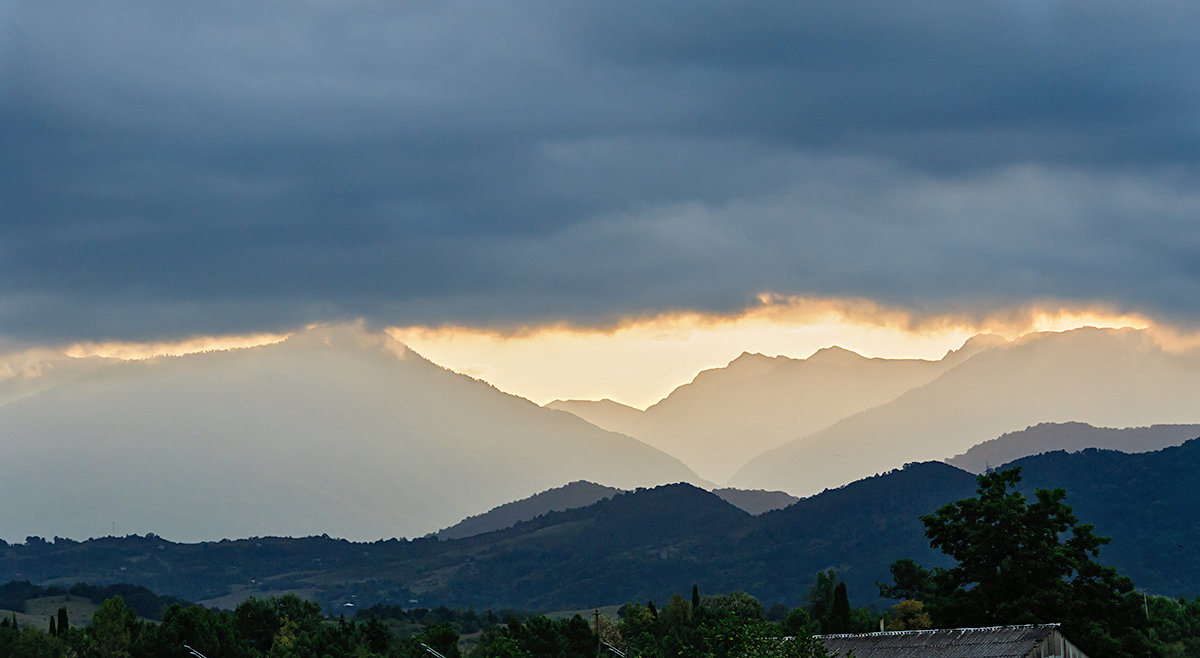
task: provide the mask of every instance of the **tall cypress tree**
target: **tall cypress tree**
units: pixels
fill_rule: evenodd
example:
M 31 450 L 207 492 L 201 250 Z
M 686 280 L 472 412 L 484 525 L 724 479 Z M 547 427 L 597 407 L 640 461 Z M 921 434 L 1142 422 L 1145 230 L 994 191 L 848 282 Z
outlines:
M 59 636 L 65 636 L 69 628 L 68 613 L 65 606 L 59 608 L 57 612 L 58 623 L 57 624 Z
M 829 628 L 831 633 L 848 633 L 850 630 L 850 605 L 848 599 L 846 586 L 844 582 L 839 582 L 835 590 L 829 622 Z

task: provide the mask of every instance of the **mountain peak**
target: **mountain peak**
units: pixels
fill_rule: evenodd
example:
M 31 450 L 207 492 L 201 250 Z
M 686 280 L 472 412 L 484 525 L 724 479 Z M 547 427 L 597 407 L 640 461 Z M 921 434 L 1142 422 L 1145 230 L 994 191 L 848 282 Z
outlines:
M 366 330 L 361 322 L 351 323 L 313 325 L 287 338 L 282 344 L 288 347 L 326 348 L 341 351 L 379 351 L 388 352 L 400 359 L 405 359 L 414 354 L 408 347 L 385 332 L 374 332 Z
M 819 363 L 830 363 L 834 364 L 843 363 L 856 363 L 867 358 L 853 351 L 835 345 L 827 347 L 818 350 L 808 357 L 807 361 Z
M 752 364 L 756 363 L 773 362 L 780 357 L 771 357 L 761 353 L 744 351 L 736 358 L 729 363 L 728 366 Z
M 1006 345 L 1010 342 L 1001 336 L 993 334 L 978 334 L 967 339 L 961 347 L 956 350 L 950 350 L 943 356 L 943 360 L 954 361 L 961 361 L 989 349 L 1000 346 Z

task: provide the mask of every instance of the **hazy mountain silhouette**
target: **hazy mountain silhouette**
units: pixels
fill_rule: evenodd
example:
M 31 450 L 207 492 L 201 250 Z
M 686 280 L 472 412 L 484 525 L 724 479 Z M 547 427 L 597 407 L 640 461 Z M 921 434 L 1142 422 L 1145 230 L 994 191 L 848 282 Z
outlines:
M 1029 335 L 1013 343 L 982 350 L 924 385 L 908 391 L 894 400 L 845 419 L 825 429 L 794 440 L 749 462 L 730 481 L 731 486 L 780 489 L 796 495 L 807 495 L 917 460 L 945 459 L 1004 432 L 1042 422 L 1080 421 L 1105 426 L 1137 426 L 1155 423 L 1190 423 L 1200 421 L 1200 354 L 1167 354 L 1142 331 L 1084 328 L 1066 332 Z
M 73 381 L 101 369 L 119 362 L 119 360 L 98 357 L 72 358 L 55 351 L 35 349 L 0 355 L 0 405 Z
M 549 512 L 585 507 L 605 498 L 610 498 L 624 490 L 580 480 L 541 492 L 529 497 L 498 506 L 482 514 L 469 517 L 450 527 L 437 532 L 437 537 L 442 540 L 459 539 L 510 527 L 519 522 L 530 520 Z
M 1019 431 L 1010 432 L 972 447 L 964 453 L 945 460 L 949 464 L 974 473 L 981 473 L 988 469 L 1024 457 L 1056 450 L 1074 452 L 1090 448 L 1110 449 L 1128 453 L 1139 453 L 1159 450 L 1166 447 L 1177 446 L 1191 439 L 1200 437 L 1200 424 L 1155 425 L 1147 427 L 1115 428 L 1097 427 L 1081 422 L 1041 423 Z
M 939 361 L 867 358 L 839 347 L 825 348 L 804 359 L 744 353 L 725 367 L 703 371 L 690 383 L 675 389 L 670 395 L 621 426 L 620 430 L 680 458 L 700 475 L 716 482 L 725 482 L 742 465 L 760 453 L 823 428 L 847 416 L 893 399 L 906 391 L 930 381 L 966 357 L 991 344 L 995 337 L 978 337 Z
M 626 491 L 585 481 L 576 481 L 563 486 L 550 489 L 520 500 L 500 505 L 482 514 L 469 517 L 450 527 L 438 532 L 437 537 L 443 540 L 458 539 L 508 528 L 550 512 L 581 508 Z M 712 493 L 726 502 L 753 515 L 784 507 L 796 502 L 798 498 L 779 491 L 747 490 L 724 488 L 712 489 Z
M 594 425 L 612 431 L 625 433 L 623 428 L 627 426 L 640 417 L 643 412 L 638 409 L 607 399 L 597 401 L 585 400 L 556 400 L 546 404 L 545 407 L 559 410 L 574 414 Z
M 714 494 L 737 507 L 754 515 L 758 515 L 770 511 L 783 508 L 796 502 L 800 498 L 781 491 L 751 490 L 731 488 L 720 488 L 710 491 Z
M 585 479 L 625 488 L 699 479 L 679 461 L 629 437 L 601 430 L 569 414 L 547 409 L 431 363 L 390 338 L 349 326 L 315 328 L 276 345 L 114 364 L 76 380 L 0 406 L 0 500 L 16 501 L 0 519 L 0 538 L 33 535 L 95 536 L 150 531 L 181 540 L 324 533 L 359 539 L 425 534 L 506 500 L 514 500 L 571 480 Z
M 665 598 L 698 584 L 702 592 L 746 591 L 766 602 L 800 605 L 817 571 L 833 568 L 847 584 L 854 606 L 877 600 L 876 583 L 889 581 L 889 564 L 907 556 L 927 566 L 947 565 L 947 558 L 929 547 L 920 518 L 947 503 L 976 494 L 975 476 L 941 462 L 924 462 L 855 482 L 758 516 L 750 516 L 707 492 L 684 484 L 620 493 L 585 507 L 544 514 L 502 530 L 449 541 L 427 538 L 358 543 L 324 537 L 293 539 L 266 538 L 181 545 L 152 536 L 97 539 L 81 543 L 63 540 L 0 547 L 0 581 L 25 578 L 40 584 L 129 582 L 192 600 L 303 588 L 334 607 L 353 595 L 361 605 L 419 598 L 422 606 L 450 605 L 553 610 Z M 1151 593 L 1190 597 L 1200 594 L 1200 565 L 1191 549 L 1200 543 L 1200 478 L 1200 439 L 1178 447 L 1134 455 L 1091 449 L 1078 453 L 1052 452 L 1016 461 L 1024 476 L 1019 488 L 1028 496 L 1036 488 L 1063 487 L 1079 519 L 1113 541 L 1100 550 L 1100 562 L 1113 565 Z

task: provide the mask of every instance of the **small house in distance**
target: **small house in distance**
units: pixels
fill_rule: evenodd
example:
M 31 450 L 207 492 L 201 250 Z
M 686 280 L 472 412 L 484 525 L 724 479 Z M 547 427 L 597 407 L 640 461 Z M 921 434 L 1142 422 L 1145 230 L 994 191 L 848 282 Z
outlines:
M 853 652 L 854 658 L 1088 658 L 1085 654 L 1067 640 L 1060 631 L 1058 623 L 1035 625 L 901 631 L 860 634 L 830 635 L 816 636 L 831 653 L 838 656 L 845 656 Z

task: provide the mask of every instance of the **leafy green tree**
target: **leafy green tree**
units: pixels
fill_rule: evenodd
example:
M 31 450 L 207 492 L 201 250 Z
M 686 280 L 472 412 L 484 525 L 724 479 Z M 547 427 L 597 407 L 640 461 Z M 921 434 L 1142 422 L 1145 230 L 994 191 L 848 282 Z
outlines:
M 786 635 L 791 636 L 805 636 L 815 634 L 819 631 L 819 626 L 808 611 L 802 607 L 796 607 L 787 613 L 784 619 L 781 623 L 781 628 Z
M 427 645 L 448 658 L 459 658 L 461 654 L 458 646 L 459 634 L 450 624 L 435 624 L 427 627 L 420 633 L 410 638 L 405 642 L 400 655 L 416 658 L 428 658 L 428 654 L 421 645 Z
M 386 652 L 391 640 L 391 634 L 387 627 L 378 617 L 371 615 L 363 626 L 362 630 L 362 634 L 367 650 L 372 653 L 378 654 L 382 654 Z
M 471 658 L 532 658 L 532 654 L 521 646 L 520 642 L 510 634 L 495 625 L 484 630 L 479 643 L 469 654 Z
M 89 628 L 91 642 L 89 644 L 90 652 L 98 658 L 129 658 L 134 638 L 134 632 L 138 623 L 133 611 L 126 607 L 121 597 L 117 596 L 104 601 L 93 615 L 92 622 Z
M 740 620 L 749 621 L 761 621 L 765 619 L 765 610 L 763 605 L 754 597 L 742 591 L 736 591 L 722 595 L 707 595 L 702 600 L 702 608 L 711 613 L 720 615 L 729 614 Z
M 892 607 L 896 617 L 887 625 L 887 630 L 891 631 L 912 630 L 920 630 L 932 628 L 932 620 L 928 612 L 924 610 L 924 604 L 918 600 L 903 600 Z
M 270 649 L 274 638 L 280 627 L 280 620 L 276 612 L 275 606 L 272 600 L 248 597 L 235 607 L 234 616 L 234 625 L 239 635 L 255 652 L 264 653 Z
M 828 625 L 832 612 L 834 595 L 838 581 L 835 571 L 831 569 L 817 573 L 806 597 L 808 605 L 808 611 L 822 632 L 828 632 Z
M 730 607 L 720 611 L 705 615 L 704 621 L 699 630 L 700 640 L 696 650 L 688 653 L 671 655 L 702 656 L 706 658 L 722 658 L 735 656 L 741 658 L 824 658 L 828 655 L 823 645 L 809 635 L 785 636 L 781 628 L 758 617 L 741 615 Z
M 890 568 L 893 581 L 891 585 L 886 585 L 877 583 L 881 597 L 892 599 L 913 600 L 923 601 L 926 597 L 926 593 L 929 587 L 930 571 L 922 567 L 910 558 L 903 558 L 893 563 Z
M 72 654 L 70 649 L 56 636 L 44 633 L 32 627 L 26 627 L 15 633 L 12 645 L 5 650 L 0 642 L 0 655 L 24 658 L 66 658 Z
M 943 506 L 934 514 L 921 517 L 931 544 L 956 560 L 950 569 L 937 569 L 930 578 L 934 590 L 928 605 L 935 622 L 942 627 L 1061 622 L 1066 636 L 1092 655 L 1132 656 L 1145 655 L 1151 646 L 1143 631 L 1136 627 L 1141 599 L 1133 596 L 1133 582 L 1093 559 L 1110 539 L 1094 534 L 1092 525 L 1081 524 L 1064 501 L 1064 489 L 1039 489 L 1031 503 L 1014 488 L 1020 480 L 1019 468 L 979 475 L 977 496 Z

